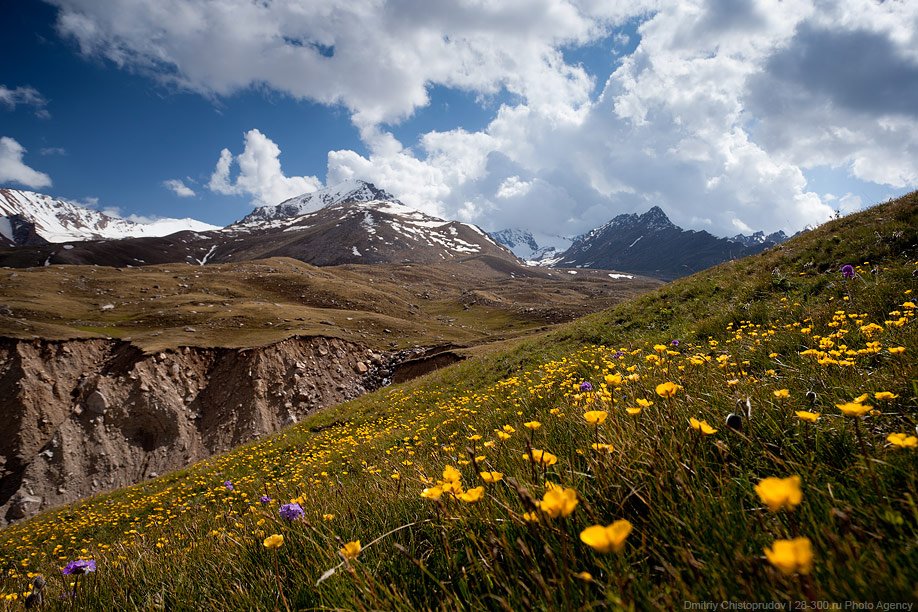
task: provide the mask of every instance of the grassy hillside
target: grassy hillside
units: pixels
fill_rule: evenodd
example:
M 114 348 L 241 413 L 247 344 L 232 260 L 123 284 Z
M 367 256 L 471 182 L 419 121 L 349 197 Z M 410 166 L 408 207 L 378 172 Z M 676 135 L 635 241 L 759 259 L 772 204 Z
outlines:
M 47 599 L 94 609 L 255 609 L 580 608 L 684 609 L 684 601 L 849 600 L 914 601 L 918 596 L 918 403 L 916 284 L 918 273 L 918 193 L 831 223 L 766 253 L 698 274 L 500 353 L 490 354 L 331 409 L 270 438 L 155 480 L 43 515 L 0 532 L 1 588 L 11 606 L 18 604 L 35 572 L 47 576 Z M 75 559 L 94 560 L 96 572 L 63 576 L 60 569 Z

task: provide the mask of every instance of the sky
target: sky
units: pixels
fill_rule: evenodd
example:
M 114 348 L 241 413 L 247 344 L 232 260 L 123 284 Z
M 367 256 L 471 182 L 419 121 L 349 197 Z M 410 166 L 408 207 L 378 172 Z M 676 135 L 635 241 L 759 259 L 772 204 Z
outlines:
M 108 0 L 19 0 L 0 7 L 5 27 L 0 50 L 0 186 L 40 191 L 138 221 L 185 216 L 223 226 L 260 207 L 351 178 L 368 180 L 428 214 L 475 223 L 488 230 L 523 227 L 541 235 L 577 236 L 622 213 L 640 213 L 659 205 L 677 225 L 727 236 L 759 230 L 794 232 L 918 188 L 918 3 L 907 0 L 619 0 L 460 0 L 434 3 L 427 0 Z

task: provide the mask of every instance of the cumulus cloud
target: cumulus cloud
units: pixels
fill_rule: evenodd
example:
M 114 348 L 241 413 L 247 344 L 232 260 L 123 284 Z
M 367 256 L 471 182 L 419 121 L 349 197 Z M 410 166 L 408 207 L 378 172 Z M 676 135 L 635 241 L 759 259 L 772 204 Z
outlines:
M 900 187 L 917 184 L 918 157 L 913 140 L 918 134 L 909 112 L 918 105 L 912 74 L 914 32 L 901 24 L 916 23 L 915 17 L 883 15 L 886 5 L 852 2 L 850 8 L 864 17 L 845 24 L 854 31 L 870 23 L 870 36 L 854 36 L 869 42 L 871 60 L 845 63 L 844 70 L 855 84 L 869 90 L 873 60 L 885 61 L 884 74 L 901 76 L 901 84 L 885 86 L 900 99 L 872 105 L 838 78 L 824 74 L 825 59 L 813 57 L 813 45 L 830 54 L 855 40 L 830 41 L 809 32 L 826 18 L 811 3 L 762 1 L 742 4 L 698 1 L 663 4 L 638 27 L 639 45 L 611 74 L 596 99 L 581 108 L 576 120 L 562 121 L 527 101 L 502 107 L 482 133 L 437 133 L 440 150 L 464 149 L 463 158 L 494 161 L 474 164 L 464 179 L 448 176 L 446 166 L 422 146 L 415 157 L 412 149 L 399 150 L 399 167 L 412 169 L 401 180 L 415 176 L 438 177 L 423 182 L 426 192 L 445 191 L 438 208 L 453 216 L 467 216 L 491 229 L 521 222 L 538 231 L 573 234 L 590 229 L 621 212 L 639 212 L 658 204 L 678 223 L 725 235 L 750 229 L 793 231 L 823 222 L 835 212 L 828 202 L 807 188 L 806 169 L 822 166 L 844 168 L 858 178 Z M 353 169 L 387 164 L 390 158 L 377 153 L 366 160 L 351 152 L 335 152 L 329 159 L 329 171 L 343 164 Z M 515 197 L 508 197 L 524 175 L 526 184 L 539 186 Z M 420 184 L 408 187 L 411 193 L 420 193 Z M 888 11 L 903 11 L 901 2 Z M 813 104 L 821 98 L 833 104 Z
M 51 187 L 52 182 L 49 175 L 35 170 L 23 163 L 23 157 L 26 150 L 14 139 L 6 136 L 0 138 L 0 183 L 12 182 L 33 188 Z
M 173 192 L 176 196 L 184 198 L 187 197 L 192 197 L 197 194 L 180 179 L 169 179 L 164 181 L 163 182 L 163 186 Z
M 918 186 L 918 4 L 911 2 L 776 0 L 633 0 L 613 3 L 594 0 L 510 0 L 498 3 L 431 3 L 418 0 L 297 2 L 114 0 L 103 5 L 92 0 L 50 0 L 59 7 L 58 30 L 78 43 L 82 52 L 207 96 L 222 96 L 257 86 L 348 109 L 368 152 L 329 151 L 326 182 L 355 177 L 372 181 L 426 212 L 473 221 L 491 229 L 520 224 L 545 233 L 577 234 L 620 214 L 659 205 L 678 223 L 726 235 L 740 228 L 793 231 L 828 219 L 834 213 L 829 201 L 807 187 L 806 171 L 818 167 L 898 188 Z M 316 177 L 285 177 L 280 167 L 278 146 L 255 130 L 248 133 L 242 155 L 223 150 L 208 187 L 219 193 L 250 195 L 257 203 L 271 204 L 322 185 Z M 506 100 L 484 129 L 428 132 L 413 142 L 399 142 L 387 128 L 428 104 L 432 85 Z M 567 50 L 601 43 L 608 46 L 608 67 L 595 72 L 564 58 Z
M 280 149 L 273 141 L 256 129 L 252 129 L 244 134 L 245 147 L 242 153 L 234 157 L 228 148 L 222 150 L 208 185 L 209 189 L 217 193 L 250 196 L 256 205 L 274 205 L 292 197 L 316 190 L 323 185 L 315 176 L 285 176 L 280 165 Z M 238 172 L 232 177 L 234 166 L 238 166 Z
M 498 198 L 506 199 L 523 196 L 527 194 L 531 190 L 532 186 L 531 182 L 521 180 L 520 177 L 514 175 L 507 178 L 501 183 L 495 195 Z
M 0 85 L 0 104 L 9 110 L 13 110 L 19 105 L 35 107 L 35 115 L 41 118 L 48 118 L 50 115 L 45 108 L 47 101 L 36 89 L 28 86 L 22 86 L 11 89 L 3 85 Z
M 227 0 L 217 3 L 201 0 L 182 1 L 118 0 L 101 5 L 94 0 L 49 0 L 60 8 L 57 27 L 62 34 L 75 40 L 84 54 L 106 58 L 117 64 L 146 72 L 165 82 L 210 95 L 226 95 L 248 87 L 266 85 L 278 91 L 328 104 L 341 104 L 351 110 L 358 126 L 400 120 L 428 103 L 427 85 L 437 84 L 488 95 L 503 90 L 526 98 L 532 104 L 561 116 L 569 115 L 586 102 L 594 81 L 581 66 L 565 62 L 560 49 L 605 37 L 611 25 L 647 10 L 657 3 L 634 0 L 616 3 L 564 0 L 508 0 L 496 3 L 432 3 L 415 0 L 384 2 L 337 0 L 317 2 Z

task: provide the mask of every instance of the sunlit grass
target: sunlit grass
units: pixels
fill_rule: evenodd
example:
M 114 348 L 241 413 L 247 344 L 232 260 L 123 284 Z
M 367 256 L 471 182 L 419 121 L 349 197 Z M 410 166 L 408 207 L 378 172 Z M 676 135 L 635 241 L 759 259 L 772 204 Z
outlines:
M 918 450 L 916 404 L 916 200 L 916 195 L 827 226 L 778 250 L 686 279 L 506 353 L 468 361 L 413 383 L 384 390 L 308 419 L 282 433 L 153 481 L 43 515 L 0 532 L 4 592 L 10 606 L 18 605 L 36 572 L 48 576 L 47 598 L 73 600 L 95 609 L 132 608 L 438 608 L 572 609 L 590 605 L 674 609 L 687 600 L 914 600 L 918 595 Z M 73 559 L 93 559 L 98 570 L 74 580 L 59 571 Z M 855 266 L 853 279 L 839 271 L 846 262 Z

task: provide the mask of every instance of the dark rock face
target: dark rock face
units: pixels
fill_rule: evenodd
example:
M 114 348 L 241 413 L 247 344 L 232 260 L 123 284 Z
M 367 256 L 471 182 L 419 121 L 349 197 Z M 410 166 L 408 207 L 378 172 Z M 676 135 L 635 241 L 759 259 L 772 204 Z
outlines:
M 642 215 L 619 215 L 605 225 L 577 238 L 570 248 L 563 253 L 555 267 L 578 267 L 620 270 L 669 280 L 694 273 L 724 262 L 759 252 L 777 244 L 767 239 L 751 240 L 746 243 L 716 237 L 704 231 L 684 230 L 673 224 L 659 207 L 654 207 Z M 778 233 L 767 238 L 779 239 Z

